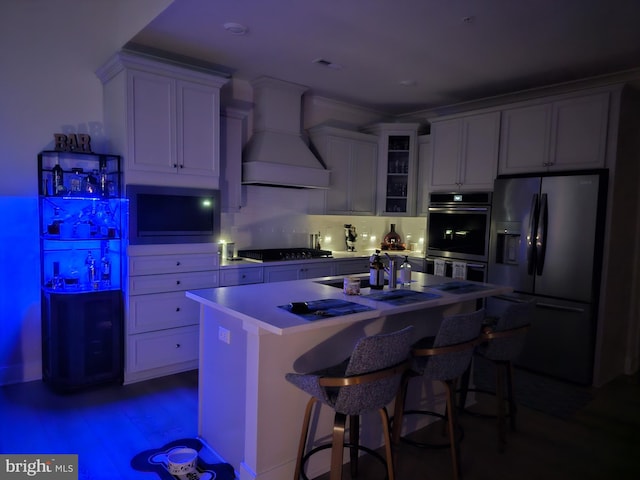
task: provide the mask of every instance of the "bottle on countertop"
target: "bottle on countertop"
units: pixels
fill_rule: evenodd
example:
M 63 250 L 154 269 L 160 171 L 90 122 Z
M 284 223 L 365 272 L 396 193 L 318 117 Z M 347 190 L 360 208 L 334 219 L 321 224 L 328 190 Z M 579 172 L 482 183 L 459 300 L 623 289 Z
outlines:
M 401 264 L 399 276 L 401 285 L 406 286 L 411 285 L 411 270 L 412 268 L 407 256 L 405 256 L 405 261 Z
M 385 271 L 383 263 L 380 256 L 380 250 L 376 250 L 374 254 L 370 258 L 370 274 L 369 281 L 371 289 L 382 289 L 384 286 Z

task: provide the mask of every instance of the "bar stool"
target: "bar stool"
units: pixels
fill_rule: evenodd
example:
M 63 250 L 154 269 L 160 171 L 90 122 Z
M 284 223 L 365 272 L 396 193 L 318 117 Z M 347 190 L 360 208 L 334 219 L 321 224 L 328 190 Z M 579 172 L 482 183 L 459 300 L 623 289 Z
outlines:
M 483 327 L 482 341 L 476 349 L 476 355 L 489 361 L 495 366 L 496 380 L 495 391 L 475 387 L 469 388 L 470 367 L 461 380 L 459 400 L 459 407 L 463 412 L 478 416 L 497 418 L 499 450 L 504 451 L 506 444 L 506 418 L 509 418 L 511 431 L 516 431 L 516 423 L 517 405 L 515 400 L 513 384 L 513 361 L 518 357 L 524 346 L 527 332 L 530 327 L 535 307 L 535 300 L 513 303 L 507 307 L 502 314 L 497 317 L 488 317 Z M 469 391 L 488 394 L 496 396 L 496 414 L 486 414 L 469 411 L 466 407 L 466 398 Z M 508 412 L 504 411 L 508 404 Z
M 389 427 L 389 419 L 386 407 L 395 397 L 400 387 L 402 376 L 408 366 L 409 349 L 412 341 L 413 327 L 410 326 L 395 332 L 375 335 L 362 338 L 358 341 L 350 357 L 339 365 L 308 374 L 288 373 L 285 379 L 311 396 L 305 411 L 294 476 L 294 480 L 299 480 L 301 474 L 305 480 L 308 478 L 304 472 L 304 466 L 308 458 L 319 451 L 328 448 L 332 448 L 330 474 L 330 480 L 338 480 L 342 477 L 343 457 L 343 448 L 349 448 L 350 453 L 352 476 L 357 475 L 358 450 L 366 451 L 386 465 L 388 480 L 394 480 L 394 474 Z M 319 402 L 326 405 L 335 411 L 332 441 L 314 448 L 305 454 L 310 420 L 314 405 Z M 385 442 L 385 459 L 372 449 L 359 445 L 359 415 L 377 410 L 380 414 Z M 345 427 L 347 416 L 350 420 L 349 443 L 344 442 Z
M 472 313 L 459 314 L 444 318 L 435 337 L 426 337 L 413 344 L 411 352 L 412 360 L 410 369 L 405 373 L 400 393 L 396 398 L 396 403 L 393 421 L 393 443 L 397 444 L 401 439 L 402 422 L 405 415 L 414 414 L 422 414 L 433 415 L 446 419 L 448 430 L 448 442 L 446 446 L 450 448 L 453 468 L 453 478 L 457 480 L 460 476 L 459 447 L 459 440 L 457 418 L 454 398 L 457 381 L 469 366 L 475 346 L 478 344 L 485 312 L 481 309 Z M 446 388 L 446 408 L 444 414 L 419 410 L 406 410 L 405 405 L 406 393 L 409 380 L 418 377 L 422 377 L 428 380 L 441 382 Z M 427 447 L 432 445 L 420 444 L 402 437 L 403 441 Z

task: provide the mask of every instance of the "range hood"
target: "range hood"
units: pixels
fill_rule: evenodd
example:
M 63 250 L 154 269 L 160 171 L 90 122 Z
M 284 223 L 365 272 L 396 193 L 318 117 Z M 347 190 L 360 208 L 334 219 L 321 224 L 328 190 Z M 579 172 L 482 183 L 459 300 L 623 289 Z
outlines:
M 302 94 L 306 91 L 306 87 L 267 77 L 262 77 L 252 82 L 254 90 L 254 132 L 243 152 L 242 175 L 242 183 L 247 184 L 302 188 L 316 188 L 325 189 L 329 188 L 330 173 L 310 150 L 301 133 Z

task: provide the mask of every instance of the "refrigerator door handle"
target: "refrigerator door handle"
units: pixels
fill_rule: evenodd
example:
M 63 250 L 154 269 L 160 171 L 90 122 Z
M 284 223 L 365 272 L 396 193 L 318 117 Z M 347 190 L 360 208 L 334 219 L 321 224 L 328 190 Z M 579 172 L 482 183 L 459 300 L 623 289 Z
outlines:
M 536 236 L 538 213 L 538 194 L 533 194 L 529 215 L 530 220 L 529 223 L 526 240 L 527 272 L 530 276 L 534 274 L 535 260 L 535 252 L 534 243 Z
M 536 273 L 540 276 L 543 272 L 545 259 L 547 234 L 548 216 L 548 211 L 547 194 L 542 194 L 540 198 L 539 210 L 538 215 L 539 219 L 537 223 L 536 244 Z

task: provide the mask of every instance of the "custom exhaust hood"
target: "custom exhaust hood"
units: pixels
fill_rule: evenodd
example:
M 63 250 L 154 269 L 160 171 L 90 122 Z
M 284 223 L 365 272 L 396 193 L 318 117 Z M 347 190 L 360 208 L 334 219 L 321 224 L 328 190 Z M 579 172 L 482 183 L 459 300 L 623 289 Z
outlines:
M 254 89 L 254 133 L 243 151 L 242 176 L 242 183 L 247 184 L 286 187 L 328 189 L 330 173 L 310 150 L 301 133 L 302 94 L 306 91 L 306 87 L 267 77 L 262 77 L 251 83 Z

